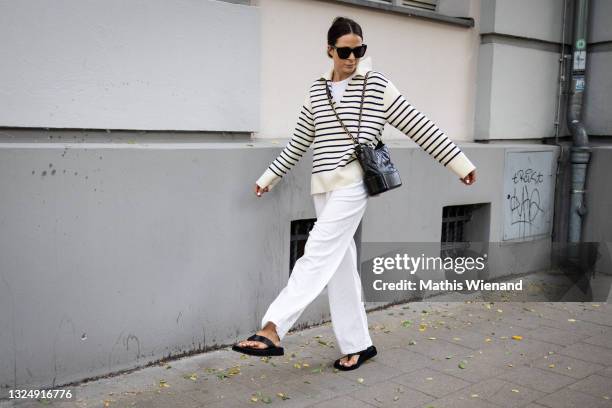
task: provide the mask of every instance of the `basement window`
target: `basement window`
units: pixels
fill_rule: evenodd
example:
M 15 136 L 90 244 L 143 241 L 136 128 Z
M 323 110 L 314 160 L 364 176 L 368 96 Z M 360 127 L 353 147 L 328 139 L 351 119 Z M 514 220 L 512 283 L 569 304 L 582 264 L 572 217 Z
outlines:
M 316 221 L 316 217 L 312 219 L 291 220 L 290 249 L 290 254 L 289 277 L 291 275 L 293 268 L 297 260 L 304 255 L 304 250 L 309 234 L 313 227 Z M 356 247 L 356 255 L 358 268 L 358 273 L 361 274 L 361 244 L 362 222 L 361 220 L 353 236 Z
M 309 235 L 310 230 L 313 228 L 316 218 L 311 219 L 291 220 L 290 249 L 290 257 L 289 274 L 290 276 L 296 261 L 304 254 L 304 248 Z
M 467 247 L 465 230 L 466 225 L 472 218 L 472 205 L 455 205 L 453 206 L 447 206 L 443 207 L 441 240 L 442 246 L 441 250 L 458 249 Z

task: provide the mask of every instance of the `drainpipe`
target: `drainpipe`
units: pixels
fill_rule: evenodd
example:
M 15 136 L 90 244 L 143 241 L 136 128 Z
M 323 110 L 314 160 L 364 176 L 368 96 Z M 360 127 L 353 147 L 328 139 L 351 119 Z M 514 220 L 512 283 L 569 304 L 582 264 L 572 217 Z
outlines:
M 585 77 L 587 40 L 588 0 L 574 0 L 574 14 L 573 31 L 571 85 L 569 93 L 567 117 L 567 123 L 573 137 L 573 143 L 570 149 L 571 173 L 571 183 L 568 242 L 573 243 L 581 242 L 582 219 L 587 213 L 587 209 L 584 203 L 584 198 L 587 166 L 590 159 L 591 149 L 588 145 L 588 136 L 582 117 L 583 98 L 585 87 Z

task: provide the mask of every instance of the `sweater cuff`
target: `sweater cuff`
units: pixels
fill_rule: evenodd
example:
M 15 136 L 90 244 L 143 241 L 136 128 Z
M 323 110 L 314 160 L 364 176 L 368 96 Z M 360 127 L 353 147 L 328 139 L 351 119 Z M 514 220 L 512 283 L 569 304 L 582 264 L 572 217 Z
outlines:
M 259 188 L 265 189 L 263 188 L 268 187 L 268 191 L 271 191 L 274 187 L 281 179 L 281 178 L 268 168 L 265 171 L 259 178 L 255 183 L 261 187 Z
M 462 179 L 466 176 L 473 170 L 477 167 L 467 158 L 463 151 L 447 164 L 448 168 Z

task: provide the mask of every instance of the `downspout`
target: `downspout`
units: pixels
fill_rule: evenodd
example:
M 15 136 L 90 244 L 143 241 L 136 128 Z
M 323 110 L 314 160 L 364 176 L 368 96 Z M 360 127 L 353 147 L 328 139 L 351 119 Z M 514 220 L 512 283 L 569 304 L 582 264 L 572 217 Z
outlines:
M 591 153 L 591 149 L 588 144 L 588 135 L 582 119 L 583 97 L 586 83 L 585 76 L 587 49 L 588 5 L 588 0 L 574 0 L 574 10 L 571 82 L 569 93 L 567 115 L 567 123 L 573 138 L 573 143 L 570 149 L 571 173 L 571 183 L 568 238 L 568 243 L 581 243 L 582 219 L 588 213 L 584 201 L 587 168 Z

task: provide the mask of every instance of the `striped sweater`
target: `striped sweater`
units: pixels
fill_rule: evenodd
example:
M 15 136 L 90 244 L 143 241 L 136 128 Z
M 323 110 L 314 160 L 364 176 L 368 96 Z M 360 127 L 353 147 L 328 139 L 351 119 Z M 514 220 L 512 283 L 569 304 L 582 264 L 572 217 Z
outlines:
M 355 73 L 350 80 L 339 103 L 333 102 L 338 114 L 350 132 L 357 138 L 357 128 L 362 88 L 365 74 L 370 71 L 365 93 L 359 138 L 360 143 L 376 144 L 377 140 L 381 138 L 385 123 L 388 123 L 408 136 L 433 158 L 461 178 L 476 168 L 458 146 L 433 122 L 411 105 L 390 80 L 382 72 L 371 70 L 371 56 L 360 60 Z M 329 103 L 325 87 L 330 85 L 333 66 L 312 83 L 303 103 L 292 137 L 280 153 L 267 168 L 255 183 L 262 188 L 268 187 L 269 192 L 287 174 L 312 145 L 313 150 L 312 161 L 311 194 L 321 193 L 352 184 L 363 179 L 363 171 L 356 157 L 353 140 L 347 134 L 338 121 Z

